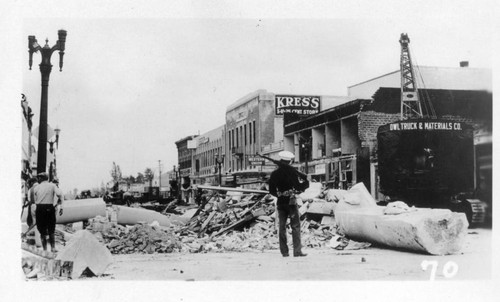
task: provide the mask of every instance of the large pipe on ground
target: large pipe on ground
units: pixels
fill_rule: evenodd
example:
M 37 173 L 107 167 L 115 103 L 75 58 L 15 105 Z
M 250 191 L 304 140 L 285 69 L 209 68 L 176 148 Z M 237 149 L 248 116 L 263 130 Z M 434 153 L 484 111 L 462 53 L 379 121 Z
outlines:
M 189 217 L 184 217 L 173 215 L 168 216 L 162 214 L 155 211 L 139 208 L 134 208 L 122 206 L 116 206 L 117 218 L 117 223 L 124 225 L 133 225 L 141 223 L 147 223 L 149 224 L 155 221 L 159 222 L 159 225 L 168 227 L 172 224 L 184 225 L 188 220 L 189 222 Z
M 106 205 L 102 198 L 92 198 L 88 199 L 68 200 L 63 201 L 63 214 L 56 213 L 56 224 L 63 224 L 72 223 L 76 222 L 83 221 L 99 216 L 106 217 Z M 28 212 L 27 207 L 23 212 L 21 219 L 22 222 L 26 222 Z M 32 212 L 34 216 L 34 211 L 32 211 Z

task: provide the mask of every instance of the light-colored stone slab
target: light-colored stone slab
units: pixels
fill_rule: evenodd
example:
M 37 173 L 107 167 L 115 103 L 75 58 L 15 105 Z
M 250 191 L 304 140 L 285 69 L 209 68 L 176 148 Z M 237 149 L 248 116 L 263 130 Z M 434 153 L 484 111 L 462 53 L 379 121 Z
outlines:
M 440 209 L 418 208 L 412 211 L 394 215 L 384 215 L 385 206 L 377 206 L 366 189 L 362 184 L 358 184 L 348 191 L 345 198 L 340 200 L 335 212 L 335 218 L 340 232 L 355 240 L 375 243 L 395 248 L 437 255 L 455 254 L 461 250 L 467 232 L 468 224 L 465 214 L 461 213 L 456 213 L 446 209 Z

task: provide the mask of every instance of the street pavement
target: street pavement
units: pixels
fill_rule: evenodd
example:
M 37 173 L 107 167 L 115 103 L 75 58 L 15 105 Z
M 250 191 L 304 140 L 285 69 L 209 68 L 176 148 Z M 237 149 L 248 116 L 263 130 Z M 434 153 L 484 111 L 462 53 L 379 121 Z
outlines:
M 487 280 L 492 278 L 492 229 L 469 229 L 462 251 L 458 254 L 441 256 L 420 254 L 381 247 L 371 247 L 359 250 L 303 249 L 308 253 L 307 257 L 293 257 L 283 258 L 277 250 L 259 252 L 183 254 L 148 254 L 114 255 L 114 262 L 108 269 L 105 275 L 96 280 L 164 280 L 209 281 L 219 280 L 236 281 L 241 280 L 264 281 L 270 280 L 279 281 L 296 281 L 300 280 L 319 281 L 336 280 L 355 281 L 364 280 L 383 281 L 387 280 L 394 281 Z

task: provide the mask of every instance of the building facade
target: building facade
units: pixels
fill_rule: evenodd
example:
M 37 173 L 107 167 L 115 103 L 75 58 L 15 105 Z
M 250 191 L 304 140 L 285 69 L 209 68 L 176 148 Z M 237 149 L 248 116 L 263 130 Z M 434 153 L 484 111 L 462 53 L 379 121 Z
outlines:
M 175 170 L 176 179 L 174 185 L 180 188 L 181 199 L 188 200 L 190 197 L 190 193 L 189 189 L 191 185 L 191 177 L 193 162 L 193 157 L 195 149 L 192 143 L 197 136 L 198 135 L 192 135 L 181 139 L 175 142 L 178 152 L 178 165 Z
M 195 138 L 196 146 L 194 153 L 192 172 L 192 179 L 193 184 L 216 185 L 220 185 L 219 176 L 225 175 L 225 168 L 224 161 L 225 155 L 224 151 L 225 141 L 225 125 L 222 125 Z
M 364 105 L 368 104 L 371 100 L 359 99 L 353 99 L 349 97 L 332 97 L 340 104 L 322 111 L 317 114 L 307 117 L 287 118 L 284 127 L 285 150 L 295 152 L 295 166 L 304 173 L 308 174 L 312 181 L 322 182 L 336 188 L 347 189 L 354 184 L 362 181 L 369 189 L 369 180 L 367 170 L 369 158 L 368 150 L 362 147 L 362 143 L 358 135 L 358 115 Z
M 228 176 L 235 184 L 247 187 L 260 186 L 265 176 L 273 170 L 272 166 L 255 165 L 251 160 L 258 153 L 262 152 L 264 146 L 267 146 L 268 153 L 279 152 L 280 144 L 283 139 L 283 117 L 275 115 L 274 104 L 274 94 L 270 93 L 265 90 L 258 90 L 243 97 L 227 107 L 226 112 L 225 143 L 225 165 Z M 272 144 L 278 148 L 271 148 Z
M 396 71 L 348 87 L 348 96 L 292 96 L 292 99 L 320 98 L 319 112 L 308 115 L 292 113 L 278 114 L 277 105 L 278 95 L 264 90 L 258 90 L 243 97 L 227 107 L 225 125 L 208 132 L 196 139 L 196 151 L 187 150 L 187 141 L 196 138 L 192 136 L 178 142 L 180 174 L 190 175 L 196 183 L 218 184 L 218 171 L 222 177 L 222 185 L 227 185 L 260 188 L 275 167 L 267 162 L 256 161 L 257 152 L 276 159 L 279 151 L 288 150 L 295 154 L 295 167 L 308 174 L 310 179 L 335 188 L 348 189 L 356 183 L 363 182 L 377 200 L 384 200 L 379 188 L 377 132 L 380 126 L 399 121 L 401 117 L 400 72 Z M 456 68 L 416 67 L 420 74 L 417 80 L 421 101 L 425 109 L 431 108 L 437 118 L 462 121 L 474 128 L 474 152 L 475 156 L 474 186 L 483 192 L 483 199 L 491 204 L 492 172 L 492 70 L 464 67 Z M 224 155 L 220 171 L 215 157 L 220 154 Z

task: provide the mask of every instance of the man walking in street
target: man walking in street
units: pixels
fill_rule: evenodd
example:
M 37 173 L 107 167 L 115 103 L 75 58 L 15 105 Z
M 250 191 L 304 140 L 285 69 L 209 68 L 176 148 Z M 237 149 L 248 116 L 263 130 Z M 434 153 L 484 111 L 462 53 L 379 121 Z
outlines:
M 295 195 L 301 193 L 308 187 L 309 183 L 305 178 L 300 183 L 297 171 L 290 165 L 295 156 L 290 151 L 283 151 L 278 154 L 280 158 L 280 163 L 275 171 L 272 172 L 269 182 L 269 193 L 277 198 L 277 208 L 279 220 L 279 235 L 280 251 L 283 257 L 288 257 L 289 254 L 287 242 L 286 225 L 287 218 L 290 217 L 290 223 L 292 231 L 293 247 L 293 253 L 294 257 L 300 257 L 308 255 L 302 252 L 300 234 L 300 221 L 298 208 Z
M 59 207 L 59 215 L 62 215 L 62 208 L 58 201 L 63 199 L 61 190 L 53 183 L 48 182 L 48 177 L 47 173 L 43 172 L 37 175 L 39 184 L 34 190 L 36 209 L 35 216 L 36 218 L 37 228 L 40 233 L 42 246 L 44 250 L 47 250 L 47 235 L 49 236 L 49 240 L 52 252 L 57 252 L 55 248 L 55 238 L 54 236 L 56 220 L 56 207 Z

